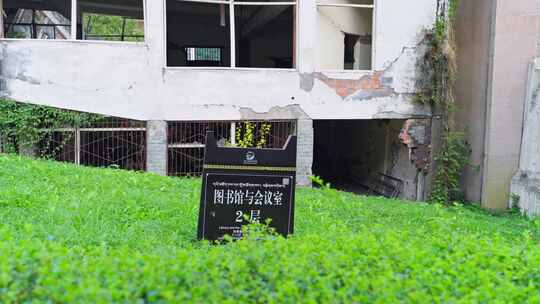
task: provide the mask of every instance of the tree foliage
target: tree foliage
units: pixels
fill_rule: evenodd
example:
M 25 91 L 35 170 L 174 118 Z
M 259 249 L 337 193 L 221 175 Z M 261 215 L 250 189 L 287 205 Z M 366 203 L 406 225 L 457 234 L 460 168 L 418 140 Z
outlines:
M 39 144 L 46 146 L 50 145 L 51 137 L 55 129 L 68 127 L 75 128 L 87 126 L 103 118 L 102 116 L 94 114 L 76 112 L 44 106 L 16 102 L 8 100 L 0 99 L 0 134 L 2 146 L 2 151 L 16 153 L 26 146 L 29 147 Z M 38 155 L 44 157 L 48 155 Z
M 129 19 L 121 16 L 117 16 L 97 14 L 84 14 L 83 18 L 84 26 L 83 30 L 88 39 L 116 40 L 121 40 L 123 35 L 125 41 L 139 41 L 143 40 L 144 34 L 144 28 L 141 21 L 133 19 Z

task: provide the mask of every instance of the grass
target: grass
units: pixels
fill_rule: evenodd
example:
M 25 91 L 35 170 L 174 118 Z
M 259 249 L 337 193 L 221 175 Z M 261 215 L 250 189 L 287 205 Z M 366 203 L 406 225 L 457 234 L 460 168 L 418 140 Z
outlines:
M 366 302 L 386 303 L 393 302 L 540 302 L 540 232 L 537 223 L 514 214 L 493 214 L 471 207 L 458 206 L 447 208 L 441 206 L 358 196 L 333 190 L 299 189 L 297 193 L 295 235 L 288 239 L 272 236 L 264 236 L 218 246 L 195 240 L 200 181 L 192 179 L 170 178 L 118 170 L 85 168 L 45 161 L 38 161 L 0 154 L 0 303 L 38 302 L 49 303 L 151 303 L 188 302 L 203 303 L 271 302 L 275 303 Z

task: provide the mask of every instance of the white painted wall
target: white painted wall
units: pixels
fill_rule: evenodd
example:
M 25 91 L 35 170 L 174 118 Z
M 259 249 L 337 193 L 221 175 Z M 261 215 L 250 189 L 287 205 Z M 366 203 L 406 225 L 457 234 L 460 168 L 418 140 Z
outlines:
M 402 53 L 405 48 L 410 48 L 415 46 L 422 40 L 423 36 L 422 30 L 431 26 L 435 22 L 436 0 L 376 0 L 375 15 L 375 58 L 374 69 L 379 70 L 387 68 Z
M 316 48 L 318 44 L 315 0 L 299 1 L 298 70 L 222 69 L 165 68 L 165 18 L 164 1 L 147 1 L 145 8 L 146 43 L 85 42 L 79 41 L 0 40 L 0 92 L 6 97 L 21 101 L 137 119 L 154 120 L 186 120 L 241 119 L 245 109 L 257 112 L 266 112 L 275 107 L 296 105 L 312 119 L 344 119 L 405 118 L 417 115 L 429 115 L 429 111 L 412 103 L 410 93 L 414 92 L 414 74 L 416 51 L 411 49 L 419 43 L 422 29 L 431 25 L 435 12 L 435 0 L 378 0 L 376 5 L 374 69 L 382 72 L 386 83 L 397 92 L 392 96 L 380 97 L 367 91 L 342 99 L 335 90 L 315 77 Z M 322 73 L 328 77 L 347 79 L 358 79 L 370 73 L 350 71 L 339 73 Z M 358 95 L 368 95 L 362 99 Z
M 319 41 L 317 49 L 318 62 L 317 66 L 321 69 L 343 69 L 344 63 L 344 34 L 337 25 L 332 23 L 330 18 L 322 14 L 320 10 L 325 8 L 320 8 L 317 10 L 318 20 L 318 41 Z

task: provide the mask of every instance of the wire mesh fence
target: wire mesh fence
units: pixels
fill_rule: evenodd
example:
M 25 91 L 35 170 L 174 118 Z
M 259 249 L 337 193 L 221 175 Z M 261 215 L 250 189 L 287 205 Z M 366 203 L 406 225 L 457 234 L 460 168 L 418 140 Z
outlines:
M 271 121 L 194 121 L 168 122 L 168 175 L 173 176 L 197 176 L 202 173 L 203 165 L 205 136 L 207 131 L 213 131 L 219 146 L 238 146 L 243 144 L 249 146 L 256 146 L 260 148 L 282 148 L 290 135 L 296 135 L 296 120 L 273 120 Z
M 142 171 L 146 170 L 147 149 L 146 122 L 108 117 L 83 128 L 72 128 L 68 126 L 58 129 L 49 130 L 46 135 L 39 143 L 27 146 L 23 143 L 17 143 L 15 152 L 28 155 L 87 166 L 102 167 L 112 167 L 124 169 Z M 169 122 L 167 139 L 168 151 L 167 163 L 168 175 L 173 176 L 199 176 L 202 172 L 203 164 L 205 136 L 207 131 L 213 131 L 220 146 L 243 146 L 263 148 L 282 148 L 290 135 L 296 135 L 296 120 L 274 120 L 272 121 L 193 121 Z M 10 142 L 10 138 L 0 138 L 0 147 L 3 143 Z
M 14 144 L 13 152 L 30 156 L 94 167 L 112 167 L 130 170 L 146 170 L 146 122 L 112 117 L 107 117 L 82 128 L 73 128 L 68 126 L 64 128 L 43 130 L 43 135 L 39 142 L 32 144 L 26 144 L 15 139 L 3 138 L 4 142 L 12 140 Z

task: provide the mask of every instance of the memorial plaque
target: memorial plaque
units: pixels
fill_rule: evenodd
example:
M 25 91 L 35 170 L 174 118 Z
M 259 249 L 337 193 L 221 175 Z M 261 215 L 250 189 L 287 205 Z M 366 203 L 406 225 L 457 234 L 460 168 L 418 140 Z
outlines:
M 225 235 L 229 235 L 236 239 L 242 238 L 242 227 L 252 222 L 259 223 L 265 223 L 270 220 L 269 226 L 275 229 L 277 233 L 285 236 L 293 233 L 294 219 L 294 203 L 296 171 L 296 136 L 290 136 L 283 149 L 262 149 L 218 147 L 212 131 L 207 133 L 202 180 L 203 182 L 199 214 L 198 239 L 221 240 Z

